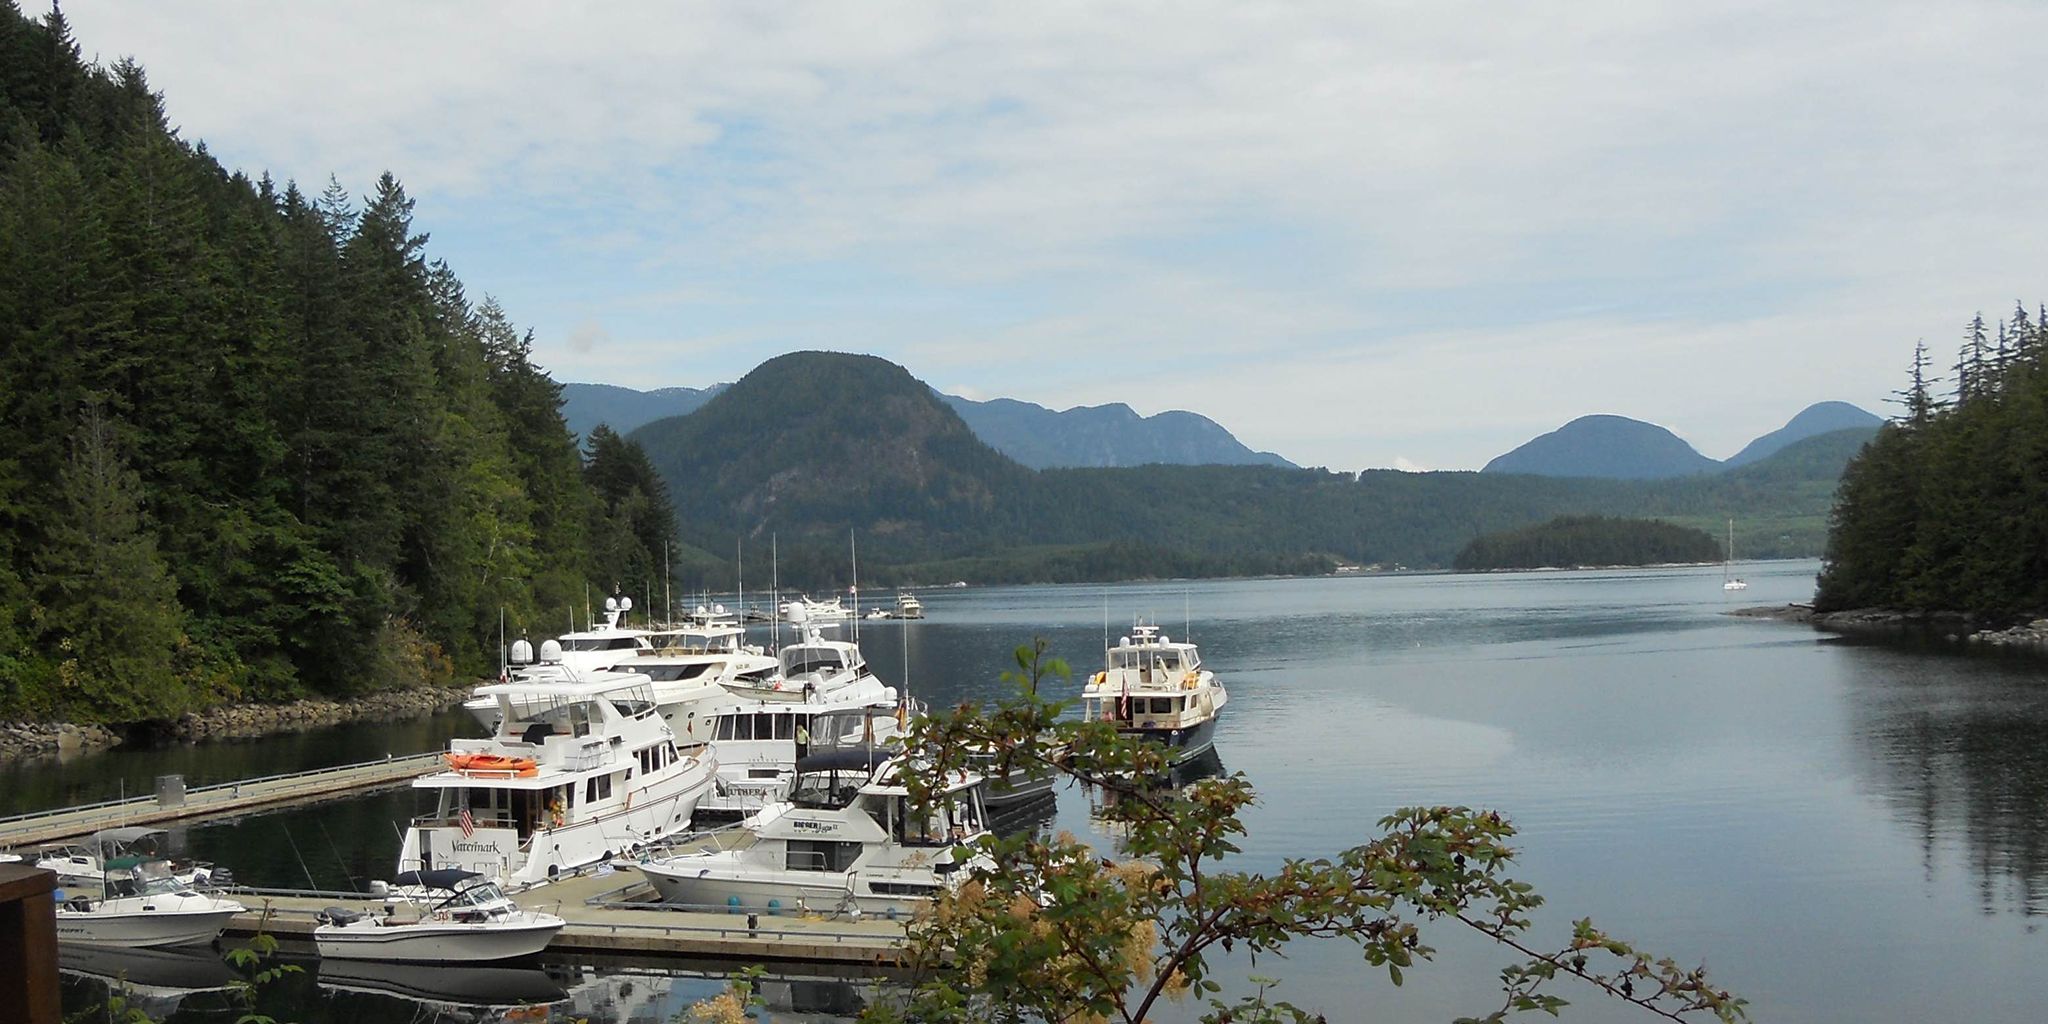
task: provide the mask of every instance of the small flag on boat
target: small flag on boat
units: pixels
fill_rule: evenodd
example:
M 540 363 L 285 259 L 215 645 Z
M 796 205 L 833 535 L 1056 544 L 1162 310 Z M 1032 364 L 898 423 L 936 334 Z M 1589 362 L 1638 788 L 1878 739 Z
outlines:
M 1126 719 L 1131 718 L 1131 698 L 1129 681 L 1127 677 L 1123 682 L 1123 685 L 1119 708 L 1119 717 Z
M 465 807 L 460 810 L 458 817 L 458 822 L 465 837 L 469 838 L 473 837 L 475 830 L 474 820 L 469 809 Z

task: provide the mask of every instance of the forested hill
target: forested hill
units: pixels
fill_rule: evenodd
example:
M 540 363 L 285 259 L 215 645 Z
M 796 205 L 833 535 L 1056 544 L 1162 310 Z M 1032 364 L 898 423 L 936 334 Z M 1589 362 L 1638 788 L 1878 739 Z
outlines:
M 1134 466 L 1149 464 L 1209 465 L 1272 465 L 1289 467 L 1293 464 L 1273 453 L 1251 450 L 1217 422 L 1193 412 L 1170 410 L 1143 417 L 1122 402 L 1055 411 L 1033 403 L 1001 398 L 981 401 L 943 395 L 943 399 L 983 441 L 1015 460 L 1031 468 Z
M 1835 482 L 1852 449 L 1833 436 L 1809 439 L 1738 471 L 1672 480 L 1636 481 L 1569 479 L 1494 473 L 1344 473 L 1251 466 L 1187 466 L 1030 470 L 992 451 L 905 369 L 872 357 L 796 352 L 769 361 L 690 416 L 650 424 L 634 435 L 677 497 L 687 540 L 728 559 L 744 544 L 749 563 L 765 564 L 771 537 L 778 543 L 784 580 L 809 587 L 848 581 L 850 534 L 859 534 L 863 578 L 881 583 L 950 580 L 1062 580 L 1305 571 L 1345 562 L 1445 567 L 1473 537 L 1569 514 L 1654 517 L 1718 531 L 1725 517 L 1737 518 L 1739 550 L 1754 558 L 1818 553 Z
M 2048 323 L 2048 307 L 2030 311 L 2020 304 L 2003 323 L 1987 324 L 1981 314 L 1969 323 L 1947 394 L 1940 393 L 1924 347 L 1916 350 L 1904 396 L 1905 417 L 1882 428 L 1844 474 L 1815 605 L 1822 611 L 1869 607 L 2015 618 L 2048 614 Z
M 0 717 L 60 715 L 107 722 L 160 718 L 221 700 L 351 692 L 493 669 L 500 608 L 513 622 L 561 622 L 592 582 L 642 578 L 672 530 L 660 483 L 622 439 L 609 439 L 585 469 L 559 413 L 559 387 L 531 361 L 528 341 L 494 302 L 472 302 L 449 267 L 429 261 L 405 191 L 387 174 L 360 204 L 337 184 L 311 196 L 296 186 L 232 172 L 170 130 L 163 103 L 134 63 L 88 67 L 60 14 L 36 22 L 0 5 L 0 611 Z
M 1703 531 L 1654 520 L 1565 516 L 1528 528 L 1485 535 L 1474 539 L 1458 555 L 1453 566 L 1462 571 L 1564 567 L 1632 566 L 1717 561 L 1724 557 L 1721 544 Z

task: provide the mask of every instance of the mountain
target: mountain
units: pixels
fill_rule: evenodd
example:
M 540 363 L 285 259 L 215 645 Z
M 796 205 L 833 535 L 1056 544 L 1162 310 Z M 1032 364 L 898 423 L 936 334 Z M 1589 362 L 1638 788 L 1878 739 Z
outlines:
M 1489 462 L 1481 472 L 1620 479 L 1662 479 L 1706 473 L 1720 466 L 1665 428 L 1641 421 L 1613 415 L 1590 415 L 1575 419 L 1557 430 L 1538 437 Z
M 1130 466 L 1148 464 L 1184 464 L 1267 465 L 1292 467 L 1291 463 L 1275 454 L 1250 450 L 1219 424 L 1199 414 L 1175 410 L 1144 417 L 1123 403 L 1077 407 L 1058 412 L 1036 404 L 1003 398 L 980 402 L 950 395 L 941 397 L 983 441 L 1029 468 Z
M 1849 403 L 1827 400 L 1807 407 L 1780 428 L 1755 439 L 1723 464 L 1732 467 L 1743 466 L 1768 456 L 1795 442 L 1811 437 L 1849 429 L 1862 429 L 1871 434 L 1883 423 L 1883 419 Z
M 587 436 L 590 429 L 600 423 L 608 425 L 617 433 L 624 435 L 658 419 L 688 414 L 701 406 L 728 385 L 716 384 L 705 388 L 669 387 L 645 392 L 614 385 L 590 383 L 564 383 L 562 388 L 562 415 L 571 432 L 580 438 Z
M 873 584 L 962 579 L 990 582 L 1067 581 L 1315 572 L 1340 562 L 1443 567 L 1476 535 L 1529 526 L 1564 514 L 1655 518 L 1719 535 L 1726 518 L 1736 518 L 1739 550 L 1754 558 L 1817 554 L 1837 478 L 1861 441 L 1853 430 L 1809 438 L 1735 471 L 1659 479 L 1585 479 L 1501 473 L 1368 471 L 1360 474 L 1248 465 L 1162 465 L 1031 470 L 981 442 L 949 404 L 902 368 L 872 357 L 806 351 L 772 359 L 691 414 L 650 423 L 633 433 L 675 498 L 683 541 L 729 558 L 743 542 L 748 562 L 759 565 L 773 535 L 783 584 L 816 587 L 848 582 L 850 532 L 858 536 L 862 579 Z
M 879 559 L 954 553 L 1016 514 L 1015 497 L 1032 473 L 984 444 L 953 410 L 903 368 L 876 357 L 828 352 L 798 352 L 772 358 L 704 403 L 695 413 L 649 423 L 631 434 L 669 484 L 687 538 L 715 551 L 730 550 L 730 539 L 743 535 L 764 539 L 777 533 L 784 553 L 806 542 L 844 552 L 848 531 L 858 529 L 862 545 Z

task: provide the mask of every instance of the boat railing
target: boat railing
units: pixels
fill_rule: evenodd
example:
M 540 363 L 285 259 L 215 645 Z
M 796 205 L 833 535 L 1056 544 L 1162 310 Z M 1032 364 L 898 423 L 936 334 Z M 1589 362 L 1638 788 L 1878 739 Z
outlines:
M 570 771 L 583 771 L 602 767 L 613 762 L 615 759 L 609 747 L 604 745 L 586 745 L 583 749 L 566 752 L 562 762 L 564 767 Z

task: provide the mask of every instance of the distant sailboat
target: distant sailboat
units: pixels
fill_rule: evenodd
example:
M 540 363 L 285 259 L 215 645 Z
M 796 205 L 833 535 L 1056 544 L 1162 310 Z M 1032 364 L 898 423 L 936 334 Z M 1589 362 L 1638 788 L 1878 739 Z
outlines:
M 1732 574 L 1733 552 L 1733 521 L 1732 517 L 1727 520 L 1727 536 L 1726 557 L 1724 561 L 1724 576 L 1723 591 L 1738 591 L 1747 589 L 1748 585 L 1744 580 Z

